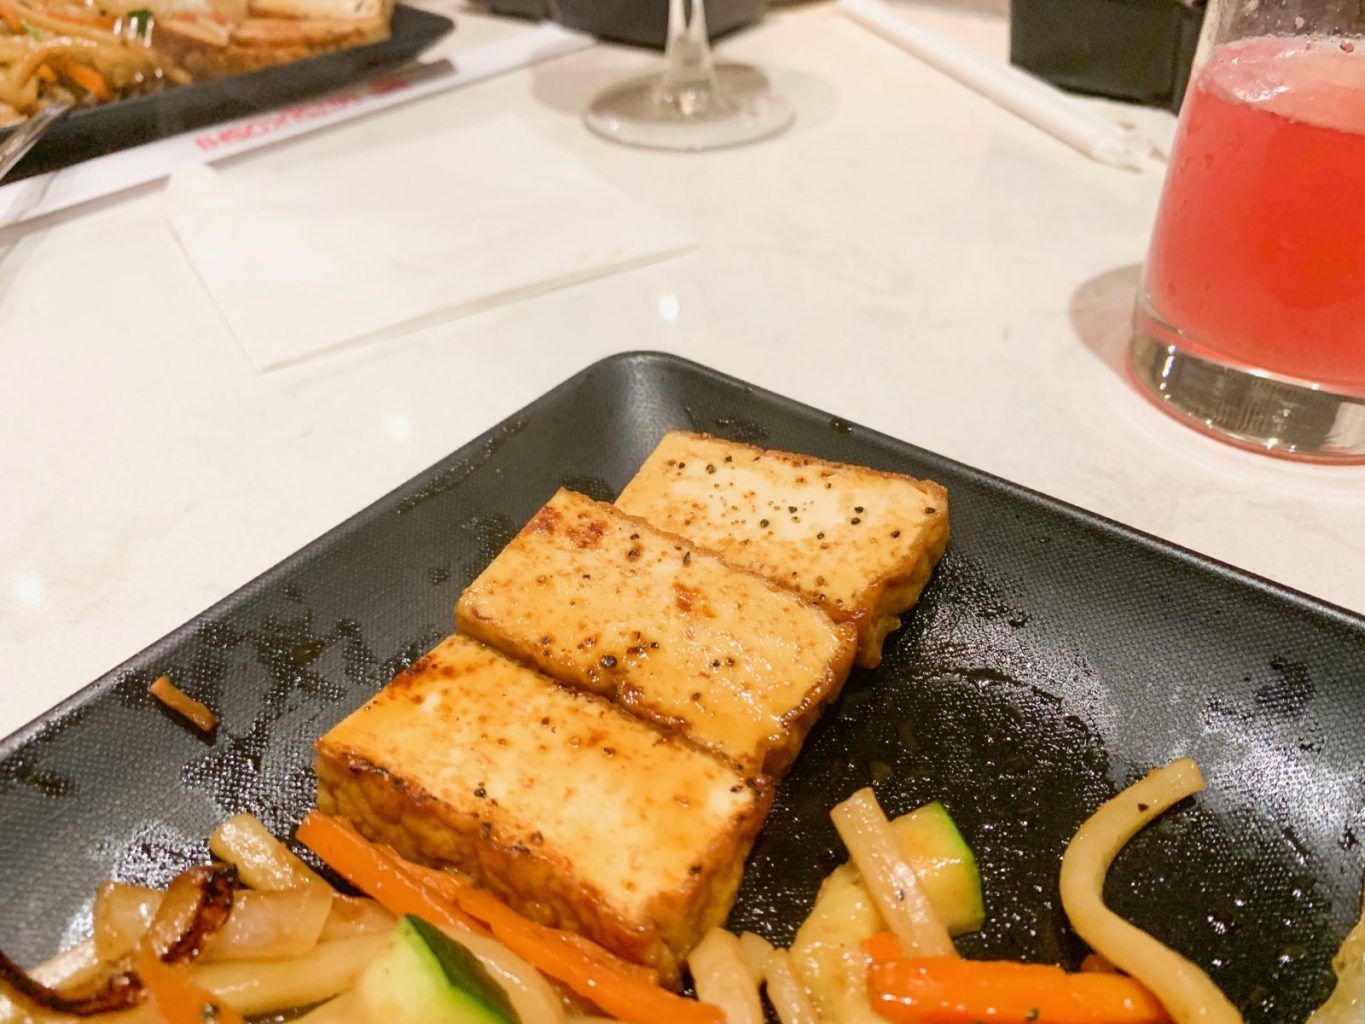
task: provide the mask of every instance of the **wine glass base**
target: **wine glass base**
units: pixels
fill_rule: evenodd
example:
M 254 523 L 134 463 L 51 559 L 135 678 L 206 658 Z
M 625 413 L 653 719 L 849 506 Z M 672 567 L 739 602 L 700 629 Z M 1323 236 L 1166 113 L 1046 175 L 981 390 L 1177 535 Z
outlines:
M 660 73 L 625 82 L 600 95 L 585 114 L 585 124 L 598 135 L 620 144 L 653 149 L 694 152 L 739 146 L 773 137 L 790 126 L 796 113 L 790 104 L 770 89 L 766 77 L 757 69 L 744 65 L 724 64 L 715 66 L 716 88 L 704 83 L 678 88 L 670 94 Z
M 1365 464 L 1365 395 L 1221 364 L 1171 344 L 1173 329 L 1138 312 L 1129 354 L 1129 368 L 1142 393 L 1167 413 L 1204 434 L 1239 447 L 1292 460 L 1321 463 Z

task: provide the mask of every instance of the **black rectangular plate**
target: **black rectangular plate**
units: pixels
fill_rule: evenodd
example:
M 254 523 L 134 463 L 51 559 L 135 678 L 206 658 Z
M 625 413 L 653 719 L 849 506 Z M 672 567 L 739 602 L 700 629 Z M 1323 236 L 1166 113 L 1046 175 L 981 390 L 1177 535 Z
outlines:
M 398 3 L 394 8 L 389 37 L 374 43 L 226 78 L 204 81 L 94 107 L 80 108 L 52 128 L 4 180 L 8 183 L 193 130 L 294 103 L 405 64 L 452 30 L 455 23 L 445 17 Z M 0 131 L 1 141 L 14 129 Z
M 450 630 L 457 594 L 559 485 L 610 500 L 668 428 L 685 428 L 936 479 L 950 489 L 953 542 L 932 583 L 877 671 L 858 671 L 816 729 L 787 781 L 751 860 L 731 923 L 787 943 L 822 879 L 844 856 L 826 812 L 837 800 L 871 781 L 892 814 L 942 798 L 982 864 L 989 923 L 960 944 L 966 954 L 1074 963 L 1083 950 L 1066 926 L 1056 898 L 1059 855 L 1076 826 L 1118 786 L 1179 755 L 1197 756 L 1211 782 L 1208 791 L 1139 834 L 1117 861 L 1107 892 L 1113 907 L 1203 964 L 1256 1024 L 1301 1022 L 1330 989 L 1330 959 L 1358 910 L 1365 828 L 1365 620 L 921 450 L 670 356 L 633 353 L 595 364 L 0 743 L 0 945 L 27 961 L 44 957 L 77 931 L 97 883 L 110 875 L 157 884 L 205 853 L 205 835 L 226 814 L 247 809 L 286 835 L 314 797 L 311 742 Z M 210 742 L 162 711 L 145 689 L 162 672 L 221 712 L 223 722 Z

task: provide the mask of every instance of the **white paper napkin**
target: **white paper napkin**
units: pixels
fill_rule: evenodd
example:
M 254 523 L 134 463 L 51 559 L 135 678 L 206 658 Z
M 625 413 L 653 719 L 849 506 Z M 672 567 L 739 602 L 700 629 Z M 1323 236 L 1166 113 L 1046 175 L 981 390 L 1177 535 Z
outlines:
M 223 173 L 202 165 L 176 171 L 167 186 L 166 207 L 169 223 L 203 283 L 254 365 L 266 370 L 351 340 L 380 336 L 641 265 L 679 253 L 693 244 L 689 235 L 604 181 L 568 152 L 539 138 L 513 117 L 506 117 L 410 142 L 268 173 Z

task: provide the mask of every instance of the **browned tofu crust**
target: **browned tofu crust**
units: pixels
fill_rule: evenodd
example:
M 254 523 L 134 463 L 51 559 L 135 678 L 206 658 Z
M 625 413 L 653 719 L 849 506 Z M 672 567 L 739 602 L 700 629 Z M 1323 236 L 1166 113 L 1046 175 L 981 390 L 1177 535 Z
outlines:
M 616 501 L 618 507 L 797 592 L 811 600 L 835 620 L 855 624 L 859 636 L 857 664 L 870 668 L 879 664 L 885 635 L 900 626 L 900 615 L 916 603 L 949 539 L 948 492 L 932 481 L 780 451 L 771 451 L 698 433 L 675 431 L 666 435 Z
M 851 625 L 835 623 L 802 597 L 613 507 L 569 491 L 559 491 L 462 595 L 455 610 L 458 629 L 567 684 L 607 696 L 636 714 L 731 762 L 745 773 L 778 776 L 788 768 L 824 705 L 837 695 L 852 665 L 857 633 Z
M 705 931 L 724 922 L 734 899 L 748 852 L 772 801 L 772 787 L 765 778 L 749 784 L 721 762 L 666 737 L 601 698 L 568 690 L 467 638 L 452 636 L 317 742 L 318 807 L 349 819 L 363 834 L 422 864 L 459 870 L 531 919 L 585 935 L 628 959 L 655 967 L 668 984 L 678 983 L 682 960 Z

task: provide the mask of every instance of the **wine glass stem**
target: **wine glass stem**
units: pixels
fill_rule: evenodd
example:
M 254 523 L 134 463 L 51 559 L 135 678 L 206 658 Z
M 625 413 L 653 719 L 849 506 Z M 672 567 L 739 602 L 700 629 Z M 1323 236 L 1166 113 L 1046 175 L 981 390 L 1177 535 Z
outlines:
M 664 74 L 663 85 L 664 94 L 674 102 L 686 102 L 686 95 L 704 90 L 713 92 L 717 86 L 706 24 L 703 0 L 690 0 L 691 17 L 687 15 L 689 0 L 670 0 L 667 46 L 667 68 Z

